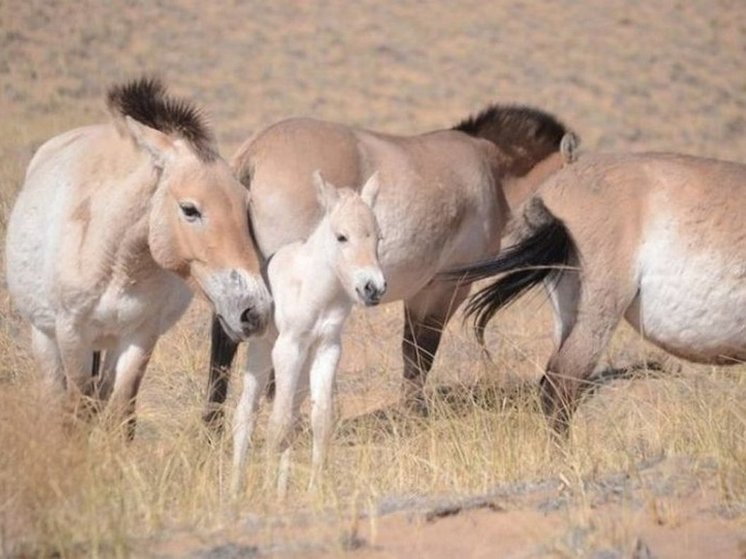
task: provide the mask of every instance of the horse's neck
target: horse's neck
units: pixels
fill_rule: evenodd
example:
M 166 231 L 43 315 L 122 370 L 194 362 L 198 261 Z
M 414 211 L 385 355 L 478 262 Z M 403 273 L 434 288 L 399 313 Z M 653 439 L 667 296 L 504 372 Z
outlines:
M 330 301 L 339 298 L 340 294 L 344 295 L 344 289 L 337 276 L 335 266 L 332 233 L 327 219 L 325 217 L 301 246 L 298 255 L 303 261 L 299 271 L 303 275 L 302 280 L 309 283 L 313 290 L 319 293 L 319 296 Z
M 92 197 L 97 195 L 99 199 L 94 205 L 101 213 L 92 217 L 90 222 L 97 227 L 98 235 L 89 234 L 85 237 L 88 244 L 87 248 L 77 251 L 78 257 L 85 260 L 79 264 L 87 273 L 96 275 L 100 281 L 106 278 L 117 284 L 130 285 L 133 280 L 141 280 L 159 269 L 153 258 L 149 246 L 150 207 L 152 195 L 157 185 L 157 181 L 148 162 L 144 161 L 126 176 L 119 176 L 109 190 L 102 189 L 85 195 Z M 101 210 L 104 205 L 107 209 Z
M 565 160 L 559 152 L 555 152 L 550 155 L 536 164 L 529 172 L 522 176 L 517 176 L 503 175 L 501 181 L 502 187 L 509 207 L 512 213 L 530 197 L 534 194 L 540 185 L 551 175 L 563 167 Z

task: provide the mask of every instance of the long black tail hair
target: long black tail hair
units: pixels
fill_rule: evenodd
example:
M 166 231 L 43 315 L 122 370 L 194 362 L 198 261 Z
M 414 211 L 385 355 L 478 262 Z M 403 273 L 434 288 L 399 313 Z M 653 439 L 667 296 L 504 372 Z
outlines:
M 484 329 L 495 314 L 544 280 L 557 281 L 562 273 L 567 270 L 576 251 L 574 243 L 565 224 L 548 210 L 539 197 L 528 202 L 515 227 L 516 244 L 505 249 L 493 259 L 447 272 L 446 276 L 453 280 L 472 282 L 503 274 L 499 279 L 470 296 L 465 309 L 465 319 L 473 318 L 476 338 L 484 345 Z

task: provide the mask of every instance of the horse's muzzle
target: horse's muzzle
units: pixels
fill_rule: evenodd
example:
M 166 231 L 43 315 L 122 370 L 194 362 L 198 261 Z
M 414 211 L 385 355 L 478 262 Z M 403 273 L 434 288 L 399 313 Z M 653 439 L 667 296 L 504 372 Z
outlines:
M 363 287 L 362 289 L 358 288 L 357 291 L 358 295 L 365 305 L 366 306 L 375 306 L 379 304 L 386 291 L 387 286 L 385 281 L 380 283 L 369 280 Z
M 271 297 L 263 281 L 258 277 L 252 277 L 242 271 L 232 270 L 227 270 L 213 275 L 205 287 L 205 292 L 213 304 L 221 325 L 228 336 L 235 342 L 239 342 L 253 336 L 258 336 L 263 334 L 271 318 Z

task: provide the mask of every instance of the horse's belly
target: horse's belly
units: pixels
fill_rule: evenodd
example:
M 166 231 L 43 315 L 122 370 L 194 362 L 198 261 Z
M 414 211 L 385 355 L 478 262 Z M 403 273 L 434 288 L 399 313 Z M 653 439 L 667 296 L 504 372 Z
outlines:
M 627 320 L 644 336 L 673 354 L 696 362 L 723 363 L 746 359 L 746 260 L 729 261 L 714 251 L 704 254 L 677 254 L 674 247 L 665 257 L 661 255 L 644 263 L 640 280 L 640 292 L 626 315 Z

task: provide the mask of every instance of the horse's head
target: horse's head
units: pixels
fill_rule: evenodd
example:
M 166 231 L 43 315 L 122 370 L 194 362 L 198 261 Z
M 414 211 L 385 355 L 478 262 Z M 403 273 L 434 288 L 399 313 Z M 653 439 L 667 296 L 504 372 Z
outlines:
M 234 176 L 228 165 L 218 154 L 211 136 L 199 118 L 199 114 L 190 105 L 165 98 L 162 86 L 158 82 L 142 81 L 110 92 L 110 105 L 121 116 L 122 128 L 138 148 L 147 154 L 157 181 L 150 203 L 148 240 L 151 254 L 158 265 L 179 275 L 189 282 L 211 302 L 229 336 L 237 341 L 262 332 L 270 318 L 271 297 L 261 277 L 259 260 L 250 235 L 247 213 L 248 193 Z
M 380 231 L 372 207 L 378 192 L 379 185 L 377 172 L 371 176 L 363 187 L 360 194 L 348 188 L 338 189 L 324 180 L 317 170 L 312 177 L 316 188 L 319 201 L 325 212 L 324 219 L 328 224 L 329 237 L 327 246 L 333 263 L 336 275 L 351 299 L 367 306 L 377 305 L 386 291 L 386 283 L 378 258 L 378 246 L 380 239 Z

